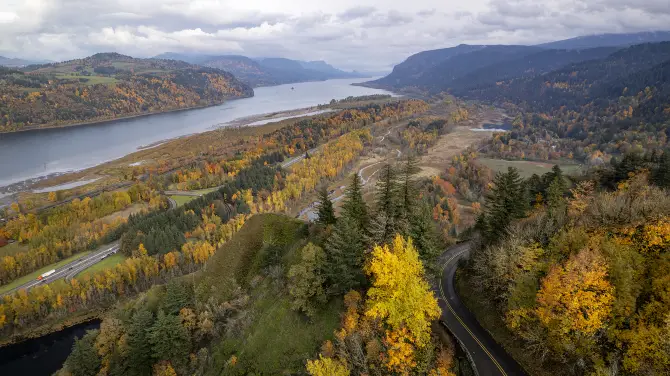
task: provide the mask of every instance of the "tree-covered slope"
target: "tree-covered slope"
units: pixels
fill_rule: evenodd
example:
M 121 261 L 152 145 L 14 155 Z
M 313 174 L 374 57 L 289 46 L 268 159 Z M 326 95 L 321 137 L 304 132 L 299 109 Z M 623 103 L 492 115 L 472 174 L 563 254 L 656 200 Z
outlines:
M 152 59 L 138 59 L 114 53 L 104 53 L 85 58 L 58 63 L 27 67 L 22 70 L 0 69 L 0 91 L 4 92 L 0 99 L 0 131 L 12 131 L 111 119 L 142 114 L 217 104 L 231 98 L 253 96 L 252 89 L 238 80 L 231 74 L 218 69 L 195 66 L 181 61 Z

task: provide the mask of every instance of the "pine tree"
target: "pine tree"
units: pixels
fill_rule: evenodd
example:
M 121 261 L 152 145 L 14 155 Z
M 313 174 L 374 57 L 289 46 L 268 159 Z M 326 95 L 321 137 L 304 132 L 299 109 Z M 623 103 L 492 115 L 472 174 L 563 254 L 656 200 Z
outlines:
M 432 217 L 432 210 L 426 201 L 417 204 L 418 208 L 414 210 L 414 214 L 411 219 L 409 233 L 409 235 L 412 239 L 421 259 L 428 268 L 434 269 L 437 257 L 442 253 L 438 246 L 436 229 Z
M 351 183 L 345 191 L 345 198 L 342 207 L 342 217 L 347 217 L 355 222 L 357 228 L 364 233 L 366 233 L 369 225 L 369 219 L 367 206 L 362 195 L 362 185 L 360 177 L 358 174 L 354 174 Z
M 72 375 L 77 376 L 85 376 L 96 375 L 101 365 L 101 362 L 95 347 L 95 340 L 99 331 L 96 330 L 90 331 L 81 339 L 76 339 L 69 357 L 68 357 L 65 365 Z
M 486 215 L 483 219 L 486 223 L 485 224 L 479 223 L 479 230 L 484 232 L 485 241 L 492 242 L 498 240 L 504 233 L 507 227 L 511 221 L 525 217 L 528 207 L 528 199 L 523 181 L 516 168 L 509 167 L 507 173 L 497 173 L 493 181 L 494 186 L 491 192 L 488 196 L 486 205 L 487 211 Z
M 187 329 L 181 325 L 181 321 L 178 316 L 165 314 L 162 310 L 159 310 L 157 318 L 154 324 L 149 331 L 149 342 L 151 345 L 153 358 L 157 360 L 170 360 L 174 365 L 184 364 L 190 351 L 190 335 Z
M 361 230 L 356 220 L 347 216 L 342 216 L 338 220 L 331 235 L 328 239 L 325 245 L 327 253 L 327 262 L 326 273 L 328 278 L 329 294 L 339 295 L 345 293 L 350 290 L 364 286 L 366 280 L 363 273 L 364 253 L 367 248 L 366 237 Z
M 318 191 L 319 202 L 318 211 L 318 218 L 317 222 L 325 226 L 331 225 L 336 223 L 336 219 L 332 201 L 330 199 L 328 193 L 327 188 L 324 184 Z
M 174 280 L 171 280 L 166 287 L 166 293 L 163 301 L 162 308 L 166 314 L 170 314 L 174 315 L 178 314 L 181 309 L 192 305 L 193 296 L 191 288 L 188 284 Z
M 398 213 L 399 209 L 398 202 L 398 189 L 395 172 L 391 165 L 387 164 L 382 169 L 376 188 L 375 216 L 371 222 L 370 235 L 373 243 L 382 244 L 390 242 L 394 237 L 398 230 Z
M 124 375 L 136 376 L 147 375 L 151 373 L 151 346 L 149 342 L 148 330 L 152 325 L 154 320 L 153 315 L 149 310 L 141 310 L 132 315 L 127 334 L 127 346 Z
M 566 210 L 567 206 L 565 201 L 563 197 L 566 187 L 562 176 L 557 176 L 554 180 L 549 186 L 547 190 L 547 197 L 548 213 L 550 217 L 555 217 Z
M 398 230 L 403 236 L 407 236 L 411 226 L 411 223 L 416 215 L 418 193 L 414 176 L 420 171 L 416 159 L 412 156 L 409 155 L 399 174 L 399 182 L 400 186 L 399 191 L 399 199 L 396 219 Z

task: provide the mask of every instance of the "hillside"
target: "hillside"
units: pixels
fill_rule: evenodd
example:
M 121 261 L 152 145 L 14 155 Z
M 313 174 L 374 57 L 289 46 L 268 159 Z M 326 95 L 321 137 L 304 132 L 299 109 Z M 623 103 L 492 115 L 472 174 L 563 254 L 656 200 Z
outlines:
M 4 68 L 0 70 L 0 88 L 5 94 L 0 100 L 0 130 L 5 132 L 36 128 L 57 126 L 120 118 L 158 112 L 218 104 L 228 99 L 253 96 L 252 89 L 238 80 L 231 74 L 218 69 L 195 66 L 181 61 L 148 59 L 138 59 L 114 53 L 103 53 L 80 59 L 57 63 L 29 67 L 20 70 Z
M 198 54 L 185 54 L 168 52 L 156 56 L 155 58 L 177 60 L 213 68 L 221 69 L 231 73 L 241 81 L 253 87 L 278 85 L 283 84 L 341 78 L 349 78 L 366 77 L 366 75 L 353 72 L 342 71 L 323 61 L 303 61 L 274 57 L 255 59 L 239 55 L 223 55 L 219 56 Z
M 485 46 L 476 46 L 463 44 L 455 47 L 420 52 L 409 57 L 403 62 L 395 66 L 393 70 L 388 76 L 372 81 L 366 83 L 367 86 L 376 87 L 399 88 L 405 86 L 412 85 L 415 80 L 420 77 L 431 68 L 449 59 L 462 54 L 478 50 Z
M 559 101 L 561 105 L 576 106 L 595 100 L 615 99 L 624 94 L 625 87 L 620 84 L 625 81 L 632 93 L 642 90 L 648 86 L 657 86 L 657 81 L 648 81 L 645 77 L 654 77 L 654 73 L 643 73 L 670 60 L 670 42 L 636 45 L 615 52 L 603 58 L 570 64 L 546 74 L 507 80 L 476 89 L 460 92 L 463 96 L 491 101 L 511 101 L 515 103 L 527 103 L 539 110 L 552 107 Z
M 30 65 L 35 64 L 42 64 L 47 62 L 45 61 L 37 61 L 27 60 L 15 58 L 10 58 L 2 56 L 0 56 L 0 66 L 9 67 L 21 67 Z
M 601 47 L 615 47 L 613 46 L 623 47 L 637 44 L 670 41 L 670 31 L 657 31 L 653 32 L 628 33 L 618 34 L 603 34 L 584 36 L 536 45 L 539 47 L 550 49 L 585 49 Z

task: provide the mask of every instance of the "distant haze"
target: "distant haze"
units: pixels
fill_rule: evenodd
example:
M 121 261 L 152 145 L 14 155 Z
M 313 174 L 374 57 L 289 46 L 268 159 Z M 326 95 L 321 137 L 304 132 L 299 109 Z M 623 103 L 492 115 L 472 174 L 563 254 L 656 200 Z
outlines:
M 418 0 L 410 1 L 388 0 L 344 0 L 327 2 L 308 0 L 249 0 L 243 1 L 221 0 L 3 0 L 0 12 L 0 56 L 33 60 L 62 60 L 91 55 L 96 52 L 113 51 L 139 57 L 149 57 L 165 52 L 193 52 L 217 55 L 231 54 L 255 57 L 275 56 L 308 61 L 323 60 L 342 70 L 386 71 L 409 55 L 423 50 L 454 46 L 462 43 L 477 44 L 537 44 L 584 35 L 662 30 L 670 26 L 670 7 L 667 0 L 550 0 L 539 2 L 535 0 Z

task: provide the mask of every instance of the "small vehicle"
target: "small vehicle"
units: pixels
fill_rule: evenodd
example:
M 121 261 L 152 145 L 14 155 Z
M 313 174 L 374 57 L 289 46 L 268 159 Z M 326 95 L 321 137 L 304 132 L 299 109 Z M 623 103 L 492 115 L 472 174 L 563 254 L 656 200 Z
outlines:
M 55 273 L 57 271 L 54 269 L 51 270 L 46 272 L 37 277 L 37 280 L 40 281 L 44 280 L 46 278 L 51 275 Z

